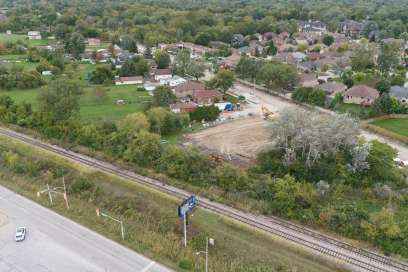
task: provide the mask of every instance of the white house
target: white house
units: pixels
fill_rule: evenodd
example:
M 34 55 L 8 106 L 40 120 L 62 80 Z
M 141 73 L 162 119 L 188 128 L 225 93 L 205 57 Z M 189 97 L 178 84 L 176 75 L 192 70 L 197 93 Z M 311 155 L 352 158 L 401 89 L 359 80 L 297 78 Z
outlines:
M 115 80 L 115 85 L 134 85 L 143 84 L 143 77 L 141 76 L 134 76 L 132 77 L 120 77 L 116 79 Z
M 41 40 L 42 38 L 42 37 L 39 31 L 29 31 L 27 34 L 28 38 L 31 40 Z

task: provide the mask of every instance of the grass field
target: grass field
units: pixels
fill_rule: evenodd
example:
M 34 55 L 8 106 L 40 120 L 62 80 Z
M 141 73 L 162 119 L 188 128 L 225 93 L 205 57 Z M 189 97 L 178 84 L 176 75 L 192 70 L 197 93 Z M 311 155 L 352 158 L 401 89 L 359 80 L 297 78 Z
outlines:
M 319 271 L 323 272 L 338 271 L 332 264 L 309 254 L 299 247 L 221 216 L 201 209 L 196 209 L 194 216 L 190 218 L 189 237 L 189 243 L 187 249 L 182 246 L 182 232 L 181 221 L 176 215 L 176 211 L 179 200 L 130 181 L 101 173 L 68 161 L 58 156 L 5 137 L 0 137 L 0 153 L 10 149 L 17 155 L 20 161 L 27 163 L 40 160 L 44 163 L 54 162 L 54 167 L 45 173 L 31 175 L 27 174 L 16 174 L 12 167 L 0 163 L 0 184 L 5 186 L 99 233 L 178 271 L 204 271 L 204 259 L 194 253 L 203 249 L 205 237 L 209 236 L 215 239 L 215 246 L 210 248 L 209 261 L 210 271 L 305 271 Z M 69 193 L 71 209 L 67 212 L 62 201 L 55 200 L 55 206 L 50 206 L 47 198 L 37 198 L 35 193 L 49 182 L 53 187 L 60 183 L 60 178 L 52 177 L 52 171 L 57 171 L 53 168 L 64 169 L 68 187 L 76 179 L 86 179 L 98 188 L 80 193 Z M 95 207 L 100 207 L 113 216 L 123 218 L 126 228 L 126 241 L 121 241 L 120 235 L 116 226 L 108 222 L 103 223 L 95 214 Z M 187 260 L 193 265 L 187 270 L 181 269 L 179 265 L 181 260 Z
M 34 46 L 48 45 L 48 43 L 49 43 L 47 39 L 35 40 L 29 40 L 26 35 L 20 34 L 14 34 L 8 35 L 4 33 L 0 33 L 0 42 L 14 42 L 21 41 L 29 46 L 33 47 Z
M 147 92 L 140 92 L 136 91 L 136 86 L 129 85 L 127 86 L 111 86 L 104 88 L 108 90 L 105 97 L 97 97 L 95 94 L 95 87 L 86 88 L 84 95 L 81 96 L 80 105 L 80 115 L 82 120 L 92 121 L 109 120 L 114 121 L 122 118 L 130 113 L 142 111 L 145 107 L 145 106 L 151 99 Z M 121 105 L 117 104 L 117 100 L 124 100 L 125 104 Z
M 372 122 L 371 124 L 382 128 L 401 135 L 408 137 L 408 119 L 402 118 L 391 118 L 389 119 L 381 120 Z

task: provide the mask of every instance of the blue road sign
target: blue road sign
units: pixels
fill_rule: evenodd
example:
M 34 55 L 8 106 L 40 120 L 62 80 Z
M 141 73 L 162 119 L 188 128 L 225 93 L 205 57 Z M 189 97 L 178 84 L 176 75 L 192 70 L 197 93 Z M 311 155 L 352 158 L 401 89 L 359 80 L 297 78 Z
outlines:
M 183 201 L 178 207 L 178 215 L 179 217 L 183 217 L 187 212 L 191 213 L 195 207 L 196 205 L 196 199 L 195 195 L 193 195 Z

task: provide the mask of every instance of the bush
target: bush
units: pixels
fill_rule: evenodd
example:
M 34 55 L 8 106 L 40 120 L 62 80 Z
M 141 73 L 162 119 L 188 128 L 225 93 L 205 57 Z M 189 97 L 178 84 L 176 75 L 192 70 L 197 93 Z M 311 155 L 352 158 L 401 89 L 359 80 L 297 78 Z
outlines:
M 179 267 L 186 270 L 191 270 L 193 268 L 193 264 L 192 263 L 189 259 L 185 258 L 184 258 L 180 260 L 178 264 Z
M 320 106 L 325 106 L 326 96 L 325 92 L 319 89 L 317 89 L 309 87 L 300 87 L 302 88 L 298 88 L 293 92 L 292 97 L 295 101 L 301 102 L 313 105 Z
M 93 186 L 93 184 L 87 180 L 83 178 L 78 178 L 71 184 L 70 189 L 70 191 L 73 193 L 79 193 L 90 190 Z

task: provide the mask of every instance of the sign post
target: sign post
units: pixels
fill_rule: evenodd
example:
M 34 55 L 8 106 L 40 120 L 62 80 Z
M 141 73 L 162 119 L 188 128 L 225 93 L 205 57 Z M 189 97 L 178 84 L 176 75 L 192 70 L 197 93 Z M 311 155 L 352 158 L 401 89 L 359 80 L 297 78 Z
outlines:
M 187 247 L 187 232 L 188 218 L 188 214 L 192 212 L 196 205 L 196 200 L 195 195 L 193 195 L 183 201 L 178 207 L 178 216 L 183 218 L 184 236 L 184 246 Z

